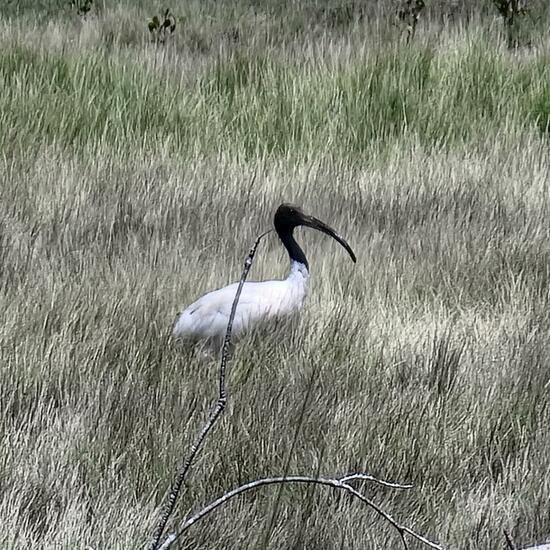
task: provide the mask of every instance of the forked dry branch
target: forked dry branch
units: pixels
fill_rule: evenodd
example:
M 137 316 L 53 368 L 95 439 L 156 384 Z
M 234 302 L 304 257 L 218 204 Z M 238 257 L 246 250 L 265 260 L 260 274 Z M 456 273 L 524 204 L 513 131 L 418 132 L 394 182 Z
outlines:
M 196 456 L 209 432 L 225 408 L 227 400 L 225 381 L 230 348 L 233 322 L 241 292 L 251 267 L 260 240 L 271 231 L 259 235 L 245 259 L 243 270 L 233 302 L 222 349 L 219 374 L 219 393 L 218 400 L 207 421 L 197 436 L 191 447 L 189 452 L 176 476 L 160 518 L 156 527 L 148 550 L 166 550 L 194 524 L 214 510 L 236 497 L 251 490 L 270 485 L 297 484 L 319 485 L 344 490 L 367 505 L 392 525 L 399 533 L 404 549 L 408 550 L 407 535 L 436 550 L 443 550 L 443 546 L 429 540 L 413 530 L 399 523 L 379 506 L 351 485 L 351 481 L 368 481 L 387 487 L 397 489 L 411 489 L 413 485 L 405 485 L 378 479 L 366 473 L 355 473 L 333 478 L 317 478 L 306 476 L 269 477 L 252 481 L 231 490 L 214 500 L 202 509 L 184 521 L 175 532 L 168 535 L 161 544 L 160 541 L 169 519 L 173 512 L 184 481 Z
M 228 492 L 210 503 L 201 510 L 183 522 L 176 533 L 170 534 L 158 550 L 165 550 L 190 527 L 209 513 L 230 500 L 250 490 L 269 485 L 282 484 L 315 484 L 344 490 L 365 503 L 390 523 L 398 532 L 403 543 L 403 547 L 407 550 L 408 546 L 404 535 L 410 536 L 430 547 L 436 549 L 443 550 L 442 546 L 427 539 L 406 526 L 400 524 L 389 514 L 359 491 L 347 483 L 356 480 L 370 481 L 386 487 L 401 489 L 411 489 L 413 485 L 403 485 L 378 479 L 366 474 L 351 474 L 341 478 L 316 478 L 305 476 L 292 476 L 264 478 L 247 483 Z

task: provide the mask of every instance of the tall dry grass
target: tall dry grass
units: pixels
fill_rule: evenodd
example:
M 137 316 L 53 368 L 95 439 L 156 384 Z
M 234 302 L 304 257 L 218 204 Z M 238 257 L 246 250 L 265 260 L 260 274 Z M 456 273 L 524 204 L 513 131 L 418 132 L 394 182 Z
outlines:
M 0 418 L 0 547 L 7 548 L 142 547 L 151 531 L 157 507 L 179 461 L 216 396 L 216 369 L 166 340 L 175 312 L 203 292 L 238 278 L 242 259 L 256 234 L 269 227 L 277 204 L 291 200 L 335 226 L 351 243 L 360 259 L 354 268 L 335 244 L 306 230 L 299 233 L 313 268 L 310 296 L 300 316 L 241 342 L 229 373 L 230 406 L 200 458 L 178 510 L 179 517 L 241 481 L 282 472 L 288 461 L 291 473 L 337 473 L 356 469 L 418 485 L 412 493 L 395 494 L 373 487 L 370 493 L 392 514 L 452 548 L 501 549 L 503 526 L 521 544 L 550 536 L 548 280 L 549 258 L 548 128 L 550 97 L 547 39 L 534 32 L 534 47 L 511 53 L 504 46 L 498 23 L 481 15 L 442 26 L 436 18 L 422 22 L 409 49 L 382 15 L 338 25 L 314 24 L 304 11 L 274 13 L 265 6 L 190 3 L 171 7 L 180 19 L 175 38 L 162 49 L 150 44 L 145 20 L 153 11 L 146 3 L 104 5 L 86 21 L 64 11 L 28 9 L 20 2 L 19 11 L 3 8 L 0 24 Z M 268 530 L 277 492 L 268 490 L 234 503 L 193 530 L 184 548 L 389 548 L 400 542 L 386 526 L 343 495 L 292 488 L 282 492 L 275 524 Z M 260 248 L 251 278 L 284 277 L 287 259 L 274 237 Z M 312 375 L 314 380 L 295 448 L 289 451 Z

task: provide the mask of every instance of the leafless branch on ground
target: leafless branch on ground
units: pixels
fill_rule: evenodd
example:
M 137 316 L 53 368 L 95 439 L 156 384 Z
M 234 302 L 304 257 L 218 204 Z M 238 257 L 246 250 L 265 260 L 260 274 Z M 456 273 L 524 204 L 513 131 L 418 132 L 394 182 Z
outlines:
M 210 503 L 185 521 L 179 528 L 177 532 L 170 535 L 160 549 L 165 550 L 187 530 L 198 521 L 217 508 L 232 499 L 248 491 L 264 486 L 279 484 L 315 484 L 344 490 L 360 500 L 389 522 L 399 533 L 405 550 L 408 548 L 405 537 L 407 535 L 434 549 L 443 550 L 443 546 L 429 540 L 413 530 L 401 524 L 379 506 L 359 491 L 350 485 L 349 482 L 358 480 L 374 482 L 385 487 L 397 489 L 410 489 L 413 485 L 405 485 L 378 479 L 368 474 L 357 473 L 338 478 L 316 478 L 304 476 L 270 477 L 249 482 L 224 494 Z

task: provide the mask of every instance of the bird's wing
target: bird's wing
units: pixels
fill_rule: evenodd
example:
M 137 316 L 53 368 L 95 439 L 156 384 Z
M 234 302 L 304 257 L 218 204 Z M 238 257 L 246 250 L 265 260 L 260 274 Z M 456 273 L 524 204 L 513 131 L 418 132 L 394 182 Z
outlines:
M 207 293 L 181 312 L 174 327 L 174 334 L 187 337 L 205 338 L 221 334 L 226 328 L 237 289 L 239 283 L 234 283 L 225 287 Z M 250 323 L 271 315 L 276 315 L 279 309 L 284 290 L 282 281 L 267 281 L 263 282 L 248 282 L 243 285 L 237 308 L 233 325 L 235 332 L 239 332 L 246 329 Z

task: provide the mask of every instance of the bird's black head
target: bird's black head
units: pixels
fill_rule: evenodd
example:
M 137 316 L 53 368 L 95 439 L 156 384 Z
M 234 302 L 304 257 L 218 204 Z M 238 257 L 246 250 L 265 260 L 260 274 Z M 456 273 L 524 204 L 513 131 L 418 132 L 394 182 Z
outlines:
M 297 206 L 285 203 L 283 203 L 278 208 L 274 217 L 274 225 L 277 232 L 284 231 L 292 231 L 297 226 L 302 225 L 305 219 L 305 215 L 301 209 Z
M 287 235 L 292 235 L 293 229 L 298 226 L 307 226 L 321 231 L 330 236 L 340 243 L 346 250 L 354 262 L 356 262 L 356 257 L 353 251 L 347 242 L 341 237 L 329 226 L 315 217 L 307 215 L 298 207 L 287 203 L 282 203 L 278 208 L 274 217 L 274 226 L 279 236 L 284 244 Z

